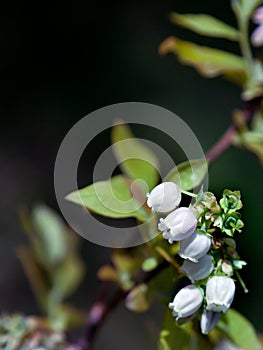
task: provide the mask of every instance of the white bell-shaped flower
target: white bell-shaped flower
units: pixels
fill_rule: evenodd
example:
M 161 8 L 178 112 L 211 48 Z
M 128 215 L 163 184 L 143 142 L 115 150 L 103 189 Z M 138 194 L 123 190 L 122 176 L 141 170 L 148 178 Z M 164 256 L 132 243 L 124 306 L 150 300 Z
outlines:
M 192 210 L 186 207 L 182 207 L 177 209 L 168 215 L 165 219 L 161 218 L 158 227 L 159 230 L 163 232 L 163 237 L 169 241 L 169 243 L 173 243 L 173 241 L 179 241 L 189 237 L 196 230 L 197 220 Z
M 169 308 L 173 310 L 172 311 L 173 316 L 175 316 L 177 320 L 181 318 L 185 318 L 190 316 L 196 312 L 200 307 L 202 304 L 203 300 L 203 296 L 200 290 L 194 285 L 188 285 L 180 290 L 175 296 L 173 302 L 169 303 Z
M 229 308 L 233 300 L 235 292 L 235 284 L 233 279 L 223 276 L 215 276 L 208 280 L 206 287 L 206 297 L 207 305 L 206 309 L 217 312 L 226 312 Z
M 164 213 L 173 210 L 180 204 L 181 200 L 181 193 L 180 189 L 175 183 L 171 182 L 164 182 L 155 187 L 149 194 L 147 194 L 148 199 L 147 200 L 147 205 L 152 208 L 153 213 L 154 212 L 160 212 Z
M 205 255 L 196 263 L 193 262 L 188 260 L 185 260 L 181 268 L 182 271 L 190 278 L 191 282 L 193 282 L 201 280 L 209 276 L 213 270 L 214 266 L 211 255 Z
M 192 260 L 190 261 L 196 262 L 208 252 L 211 246 L 211 238 L 203 234 L 201 234 L 196 231 L 190 237 L 180 241 L 180 249 L 179 254 L 182 258 Z
M 214 329 L 220 318 L 221 313 L 212 311 L 204 310 L 201 317 L 201 321 L 200 326 L 201 324 L 201 330 L 202 334 L 207 334 Z

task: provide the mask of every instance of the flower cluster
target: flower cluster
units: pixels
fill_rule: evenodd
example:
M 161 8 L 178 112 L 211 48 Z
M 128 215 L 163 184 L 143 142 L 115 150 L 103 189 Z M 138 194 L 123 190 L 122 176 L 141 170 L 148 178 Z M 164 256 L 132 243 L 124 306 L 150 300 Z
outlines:
M 169 303 L 173 315 L 180 324 L 186 322 L 200 315 L 201 332 L 206 335 L 215 327 L 220 318 L 221 313 L 227 312 L 234 298 L 235 290 L 235 283 L 231 277 L 235 272 L 243 287 L 245 287 L 238 272 L 246 263 L 240 259 L 236 250 L 235 240 L 232 238 L 235 232 L 240 232 L 243 225 L 238 211 L 242 206 L 239 191 L 225 190 L 222 197 L 218 203 L 214 193 L 201 191 L 196 197 L 195 203 L 189 207 L 178 207 L 181 200 L 181 191 L 175 183 L 165 182 L 156 187 L 148 195 L 147 205 L 155 212 L 171 212 L 164 218 L 160 218 L 158 228 L 162 233 L 163 237 L 171 244 L 179 241 L 180 247 L 179 256 L 184 259 L 180 270 L 189 278 L 192 283 L 181 289 L 175 296 L 173 302 Z

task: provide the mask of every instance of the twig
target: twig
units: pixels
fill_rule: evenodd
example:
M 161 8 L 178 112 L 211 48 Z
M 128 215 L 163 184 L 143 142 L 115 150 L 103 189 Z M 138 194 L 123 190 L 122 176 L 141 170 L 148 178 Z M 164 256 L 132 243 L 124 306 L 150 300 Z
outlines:
M 235 124 L 231 124 L 225 132 L 206 154 L 206 157 L 209 162 L 211 162 L 215 160 L 231 146 L 233 142 L 234 137 L 236 133 L 237 129 Z M 249 122 L 253 116 L 254 113 L 261 100 L 261 99 L 257 98 L 247 103 L 246 107 L 243 112 L 244 116 L 245 122 Z
M 223 152 L 229 148 L 232 144 L 233 139 L 236 132 L 236 128 L 234 125 L 230 125 L 229 127 L 216 144 L 206 153 L 206 157 L 209 162 L 211 162 L 218 158 Z
M 104 320 L 107 315 L 117 304 L 122 298 L 121 291 L 119 288 L 111 299 L 109 297 L 111 290 L 111 284 L 107 282 L 102 282 L 99 287 L 97 295 L 95 300 L 88 314 L 86 324 L 85 332 L 83 336 L 80 340 L 77 347 L 81 350 L 87 350 L 91 348 L 91 345 L 99 328 L 103 323 Z
M 119 287 L 114 293 L 112 297 L 107 299 L 108 294 L 110 293 L 111 285 L 107 283 L 102 283 L 100 287 L 98 295 L 96 299 L 89 312 L 86 325 L 85 333 L 79 344 L 80 350 L 90 350 L 94 339 L 99 329 L 103 323 L 106 317 L 125 297 L 129 292 L 123 290 Z M 141 271 L 135 276 L 134 281 L 135 286 L 143 283 L 147 283 L 161 272 L 164 268 L 169 266 L 168 262 L 164 260 L 153 270 L 148 272 Z

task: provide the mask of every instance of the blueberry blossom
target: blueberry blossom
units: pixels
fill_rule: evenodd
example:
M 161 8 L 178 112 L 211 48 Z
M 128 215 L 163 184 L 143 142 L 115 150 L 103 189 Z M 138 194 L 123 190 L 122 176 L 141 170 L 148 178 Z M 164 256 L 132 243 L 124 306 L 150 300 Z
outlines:
M 255 11 L 252 19 L 255 24 L 258 24 L 258 26 L 253 32 L 251 36 L 251 41 L 253 45 L 257 47 L 262 46 L 263 42 L 263 6 L 261 6 Z
M 163 237 L 169 241 L 169 243 L 173 243 L 173 241 L 179 241 L 187 238 L 194 233 L 197 224 L 197 220 L 192 210 L 186 207 L 182 207 L 177 209 L 168 215 L 165 219 L 161 218 L 158 227 L 159 230 L 163 232 Z
M 151 192 L 147 194 L 148 199 L 147 200 L 147 205 L 151 208 L 153 212 L 168 212 L 175 209 L 180 203 L 181 199 L 181 193 L 180 189 L 175 183 L 171 182 L 164 182 L 155 187 Z
M 201 330 L 202 334 L 207 334 L 214 329 L 220 318 L 221 313 L 212 311 L 204 310 L 201 317 L 201 321 L 200 326 L 201 324 Z
M 211 238 L 210 238 L 203 234 L 197 233 L 199 232 L 194 232 L 190 237 L 180 241 L 180 249 L 179 254 L 182 258 L 192 260 L 190 261 L 196 262 L 208 252 L 211 246 Z
M 173 310 L 172 311 L 173 316 L 175 316 L 177 320 L 181 318 L 185 318 L 190 316 L 194 314 L 199 309 L 202 304 L 203 300 L 203 296 L 200 290 L 194 285 L 188 285 L 180 290 L 175 296 L 173 302 L 169 303 L 169 308 Z
M 234 281 L 230 278 L 222 276 L 214 276 L 208 280 L 206 287 L 206 297 L 207 305 L 206 309 L 211 311 L 220 312 L 226 312 L 229 308 L 233 300 L 235 292 L 235 285 Z
M 188 260 L 185 260 L 181 268 L 182 271 L 188 276 L 192 283 L 196 281 L 202 280 L 210 275 L 214 268 L 214 263 L 213 265 L 212 257 L 209 255 L 205 255 L 196 263 L 193 262 Z

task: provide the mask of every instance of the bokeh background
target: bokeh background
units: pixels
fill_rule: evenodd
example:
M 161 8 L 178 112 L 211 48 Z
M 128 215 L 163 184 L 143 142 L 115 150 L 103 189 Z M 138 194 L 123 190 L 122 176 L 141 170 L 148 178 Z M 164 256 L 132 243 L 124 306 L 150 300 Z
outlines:
M 231 110 L 242 106 L 239 89 L 220 78 L 206 81 L 190 68 L 181 66 L 172 55 L 165 57 L 158 56 L 158 47 L 162 40 L 173 34 L 185 39 L 238 52 L 236 45 L 219 39 L 201 38 L 171 24 L 168 18 L 170 12 L 204 12 L 209 13 L 234 25 L 235 21 L 227 0 L 181 1 L 172 0 L 156 1 L 139 0 L 110 2 L 103 0 L 92 2 L 75 0 L 39 3 L 17 2 L 7 3 L 0 15 L 0 45 L 1 99 L 0 106 L 1 122 L 0 175 L 1 197 L 0 250 L 0 306 L 3 311 L 21 311 L 29 314 L 38 312 L 35 301 L 16 255 L 16 247 L 26 240 L 20 228 L 17 211 L 20 205 L 32 206 L 36 202 L 44 202 L 58 210 L 53 185 L 53 168 L 58 147 L 68 130 L 81 118 L 100 107 L 119 102 L 138 101 L 160 105 L 176 113 L 191 127 L 205 150 L 209 149 L 231 122 Z M 262 322 L 263 301 L 262 262 L 263 231 L 262 227 L 263 189 L 262 183 L 263 169 L 255 155 L 243 150 L 231 148 L 214 163 L 209 172 L 210 189 L 219 195 L 224 188 L 241 189 L 244 203 L 243 216 L 245 228 L 238 242 L 238 250 L 249 264 L 242 272 L 250 293 L 246 295 L 238 288 L 234 306 L 248 317 L 259 331 L 263 331 Z M 127 349 L 153 349 L 161 316 L 159 308 L 145 315 L 135 315 L 120 306 L 110 317 L 99 335 L 95 349 L 122 349 L 124 344 Z M 96 269 L 109 259 L 109 250 L 81 239 L 82 253 L 88 268 L 86 278 L 72 301 L 76 305 L 86 310 L 91 303 L 96 286 Z M 80 180 L 84 186 L 90 183 L 93 163 L 110 141 L 105 138 L 87 154 L 81 169 Z

